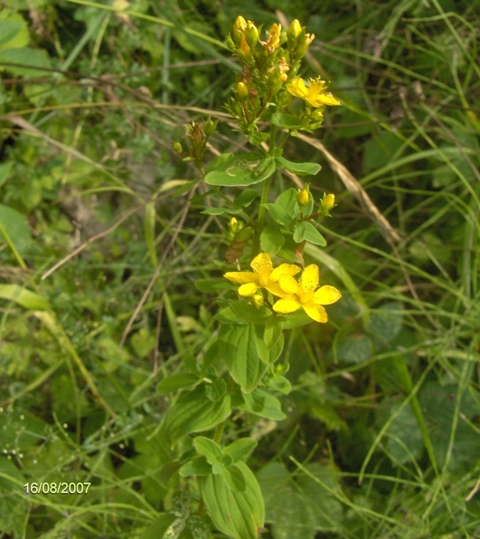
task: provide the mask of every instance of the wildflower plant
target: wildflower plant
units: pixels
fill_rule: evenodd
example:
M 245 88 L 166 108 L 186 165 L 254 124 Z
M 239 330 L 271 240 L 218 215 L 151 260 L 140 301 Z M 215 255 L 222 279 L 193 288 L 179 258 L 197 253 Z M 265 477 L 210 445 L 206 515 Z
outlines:
M 307 242 L 323 247 L 327 243 L 317 228 L 317 222 L 328 215 L 336 201 L 331 193 L 316 201 L 307 184 L 301 189 L 291 187 L 280 193 L 274 202 L 270 200 L 271 183 L 279 168 L 297 175 L 315 175 L 321 170 L 317 163 L 295 163 L 282 156 L 284 143 L 299 130 L 312 131 L 321 126 L 325 107 L 341 105 L 329 91 L 327 83 L 319 79 L 304 80 L 298 75 L 302 60 L 314 38 L 295 19 L 287 30 L 274 23 L 266 32 L 239 15 L 225 43 L 240 63 L 241 70 L 233 87 L 233 96 L 226 105 L 235 123 L 235 129 L 245 136 L 251 148 L 246 152 L 222 154 L 207 165 L 203 163 L 209 138 L 215 133 L 216 124 L 210 120 L 186 126 L 183 146 L 179 141 L 174 144 L 197 168 L 201 180 L 224 201 L 226 206 L 206 209 L 204 213 L 220 216 L 225 219 L 225 237 L 228 243 L 223 276 L 212 285 L 212 279 L 197 284 L 204 291 L 231 287 L 219 302 L 220 308 L 216 316 L 219 329 L 194 361 L 186 359 L 186 371 L 167 378 L 157 386 L 161 394 L 182 390 L 167 412 L 161 429 L 178 453 L 178 474 L 190 488 L 192 499 L 197 500 L 199 517 L 208 516 L 214 527 L 230 537 L 241 539 L 256 539 L 264 524 L 264 503 L 257 480 L 245 461 L 258 444 L 252 437 L 234 438 L 228 432 L 229 417 L 247 414 L 275 421 L 286 419 L 278 396 L 290 392 L 290 383 L 284 375 L 288 369 L 288 358 L 282 357 L 285 326 L 296 327 L 313 322 L 322 324 L 328 321 L 327 306 L 339 301 L 341 294 L 335 287 L 320 283 L 320 268 L 314 264 L 305 265 L 302 252 Z

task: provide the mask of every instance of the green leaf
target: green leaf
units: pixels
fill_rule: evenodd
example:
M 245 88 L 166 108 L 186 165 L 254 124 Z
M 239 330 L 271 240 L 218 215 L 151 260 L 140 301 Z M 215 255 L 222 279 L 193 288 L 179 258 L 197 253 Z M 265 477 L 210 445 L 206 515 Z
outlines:
M 280 156 L 275 158 L 277 167 L 286 169 L 290 172 L 299 175 L 315 175 L 321 170 L 321 166 L 315 163 L 296 163 L 288 160 Z
M 282 334 L 282 324 L 276 317 L 271 317 L 266 321 L 265 328 L 263 338 L 266 346 L 270 351 L 280 338 Z
M 236 205 L 243 208 L 249 206 L 259 195 L 258 191 L 254 188 L 250 188 L 244 190 L 238 195 L 234 201 Z
M 265 306 L 260 307 L 256 307 L 251 304 L 241 300 L 233 300 L 229 303 L 232 310 L 236 315 L 244 320 L 249 323 L 256 324 L 264 324 L 272 315 L 271 311 Z
M 270 120 L 272 124 L 283 128 L 290 129 L 294 130 L 301 129 L 308 126 L 310 121 L 307 119 L 301 119 L 296 116 L 283 113 L 274 113 Z
M 276 254 L 282 247 L 285 241 L 285 237 L 277 225 L 267 225 L 263 230 L 260 237 L 261 247 L 264 252 L 271 254 Z
M 390 302 L 381 306 L 376 312 L 372 313 L 369 331 L 377 343 L 384 345 L 392 341 L 401 331 L 403 323 L 403 315 L 404 311 L 400 302 Z
M 156 389 L 159 394 L 163 395 L 171 393 L 179 389 L 187 387 L 198 384 L 201 381 L 198 376 L 190 373 L 183 373 L 179 374 L 173 374 L 162 380 L 158 383 Z
M 246 481 L 244 476 L 241 470 L 238 466 L 234 465 L 228 466 L 223 466 L 219 469 L 220 473 L 224 478 L 227 482 L 228 486 L 234 491 L 242 493 L 246 490 Z
M 0 21 L 0 49 L 14 48 L 26 46 L 28 42 L 28 33 L 25 40 L 19 39 L 21 33 L 23 29 L 25 29 L 26 25 L 16 21 L 8 20 L 10 21 Z
M 26 46 L 29 40 L 29 36 L 27 24 L 20 14 L 7 9 L 2 9 L 0 12 L 0 49 L 21 48 Z
M 255 327 L 252 323 L 244 326 L 226 325 L 222 326 L 218 338 L 219 352 L 225 362 L 232 377 L 241 387 L 243 392 L 248 393 L 254 390 L 260 381 L 266 369 L 266 365 L 261 362 L 257 349 Z
M 10 284 L 4 285 L 0 283 L 0 298 L 13 301 L 25 308 L 31 310 L 49 310 L 51 305 L 40 295 L 18 285 Z
M 290 393 L 291 389 L 291 384 L 289 380 L 283 376 L 277 375 L 267 381 L 267 387 L 286 395 Z
M 8 71 L 15 75 L 31 77 L 41 77 L 48 76 L 52 73 L 49 70 L 51 66 L 50 60 L 46 52 L 42 50 L 29 48 L 13 48 L 0 50 L 0 67 L 4 67 Z M 1 66 L 1 64 L 19 64 L 17 65 L 5 65 Z
M 30 230 L 26 216 L 10 207 L 0 204 L 0 238 L 6 233 L 16 249 L 21 253 L 29 246 L 31 239 Z
M 255 448 L 258 444 L 258 442 L 252 438 L 242 438 L 235 441 L 223 449 L 223 453 L 230 456 L 232 458 L 232 462 L 235 463 L 247 457 Z
M 208 167 L 212 170 L 205 177 L 205 182 L 210 185 L 227 186 L 245 186 L 258 183 L 268 178 L 274 173 L 276 168 L 274 159 L 270 156 L 262 155 L 254 152 L 235 155 L 231 154 L 224 154 Z
M 221 215 L 226 213 L 227 214 L 234 215 L 238 214 L 243 210 L 240 208 L 236 208 L 216 207 L 209 207 L 204 210 L 200 213 L 208 215 Z
M 301 243 L 304 239 L 306 232 L 305 228 L 305 224 L 304 222 L 300 222 L 295 224 L 294 228 L 293 241 L 297 243 Z
M 299 206 L 297 200 L 297 190 L 293 188 L 289 188 L 280 194 L 277 198 L 275 202 L 277 206 L 282 208 L 290 215 L 295 218 L 297 218 L 299 214 Z
M 368 336 L 361 334 L 357 335 L 351 335 L 339 341 L 336 351 L 336 356 L 340 362 L 363 363 L 372 357 L 373 350 L 372 341 Z
M 209 464 L 213 465 L 218 462 L 221 462 L 223 454 L 221 447 L 214 441 L 208 438 L 200 436 L 197 436 L 194 441 L 194 445 L 196 449 L 199 454 L 204 456 Z
M 322 235 L 311 222 L 305 220 L 304 225 L 304 240 L 315 245 L 322 246 L 326 246 L 327 243 L 325 239 Z
M 204 476 L 212 473 L 212 468 L 204 456 L 197 456 L 180 467 L 178 472 L 181 477 Z
M 224 278 L 209 278 L 207 279 L 199 279 L 195 282 L 195 286 L 199 291 L 204 292 L 217 292 L 215 291 L 230 289 L 232 284 Z
M 293 221 L 292 217 L 286 210 L 275 203 L 265 203 L 263 205 L 269 213 L 271 218 L 277 223 L 281 225 L 289 227 Z
M 218 402 L 225 395 L 227 388 L 227 384 L 223 379 L 219 378 L 214 378 L 211 384 L 206 384 L 206 396 L 213 402 Z
M 219 402 L 213 402 L 209 400 L 205 393 L 205 387 L 202 385 L 196 387 L 193 391 L 183 392 L 179 397 L 174 406 L 170 407 L 165 416 L 164 423 L 165 428 L 173 447 L 182 437 L 195 432 L 200 432 L 212 429 L 227 418 L 230 414 L 231 410 L 231 400 L 229 395 L 225 395 Z
M 286 417 L 281 408 L 281 404 L 278 399 L 262 388 L 257 388 L 251 393 L 241 395 L 243 396 L 244 404 L 239 404 L 238 408 L 261 417 L 278 421 L 284 420 Z
M 211 475 L 199 478 L 200 491 L 209 515 L 216 528 L 228 536 L 237 539 L 258 539 L 258 530 L 264 526 L 265 510 L 262 494 L 256 478 L 246 464 L 240 461 L 237 466 L 245 479 L 246 486 L 244 492 L 231 489 L 223 475 Z

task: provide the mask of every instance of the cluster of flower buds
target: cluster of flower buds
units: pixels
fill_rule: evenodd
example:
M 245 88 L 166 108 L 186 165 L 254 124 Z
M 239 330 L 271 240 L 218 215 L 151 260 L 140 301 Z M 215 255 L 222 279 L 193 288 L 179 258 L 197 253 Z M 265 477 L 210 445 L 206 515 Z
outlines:
M 181 142 L 177 141 L 173 142 L 172 146 L 175 151 L 185 156 L 185 161 L 194 161 L 197 167 L 202 167 L 203 158 L 209 137 L 216 131 L 218 121 L 214 121 L 210 119 L 204 121 L 198 122 L 195 121 L 184 126 L 185 132 L 183 137 L 186 142 L 187 148 L 185 149 Z
M 238 78 L 234 88 L 235 96 L 227 106 L 232 114 L 239 122 L 241 130 L 247 134 L 256 133 L 259 121 L 268 119 L 271 114 L 283 110 L 289 106 L 291 99 L 290 95 L 285 91 L 285 85 L 295 78 L 303 58 L 315 36 L 307 33 L 297 20 L 293 21 L 289 28 L 286 32 L 280 24 L 274 23 L 266 32 L 265 40 L 261 38 L 262 27 L 257 28 L 254 23 L 239 16 L 234 23 L 232 31 L 226 42 L 230 49 L 239 59 L 242 67 L 242 71 Z
M 258 132 L 261 121 L 270 119 L 272 114 L 285 112 L 291 114 L 292 97 L 298 97 L 305 102 L 304 109 L 293 112 L 295 116 L 304 121 L 301 128 L 309 131 L 320 126 L 323 121 L 323 110 L 326 105 L 339 105 L 340 103 L 327 90 L 327 84 L 320 79 L 311 79 L 306 83 L 297 75 L 301 62 L 314 38 L 314 34 L 308 34 L 298 20 L 294 20 L 286 31 L 280 24 L 274 23 L 266 32 L 265 39 L 262 39 L 262 27 L 257 28 L 254 23 L 239 16 L 234 23 L 231 35 L 227 37 L 226 44 L 240 61 L 242 69 L 234 88 L 234 96 L 226 106 L 239 124 L 240 130 L 246 134 L 252 143 L 258 143 L 266 139 L 268 135 Z

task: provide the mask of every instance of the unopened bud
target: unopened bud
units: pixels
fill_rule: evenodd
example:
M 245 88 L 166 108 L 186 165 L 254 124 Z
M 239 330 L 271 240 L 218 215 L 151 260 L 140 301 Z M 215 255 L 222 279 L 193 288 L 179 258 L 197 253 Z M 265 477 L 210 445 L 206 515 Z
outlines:
M 335 206 L 335 195 L 333 194 L 324 194 L 324 195 L 321 201 L 321 207 L 320 211 L 321 215 L 325 216 L 329 216 L 330 215 L 329 211 Z
M 257 27 L 250 21 L 247 22 L 247 27 L 244 33 L 245 38 L 249 46 L 253 49 L 256 45 L 259 39 L 259 33 Z
M 244 36 L 243 34 L 240 39 L 239 48 L 246 58 L 247 58 L 252 55 L 251 54 L 251 50 L 249 45 L 247 41 Z
M 240 44 L 240 40 L 243 35 L 245 30 L 247 27 L 247 23 L 243 17 L 242 16 L 238 16 L 233 25 L 232 32 L 232 36 L 233 40 L 237 46 Z
M 305 205 L 309 202 L 310 198 L 310 194 L 308 190 L 306 189 L 302 189 L 297 195 L 297 201 L 301 206 Z
M 236 218 L 234 217 L 232 217 L 228 223 L 229 231 L 234 234 L 237 232 L 238 228 L 238 222 Z
M 302 28 L 299 21 L 296 18 L 291 24 L 287 33 L 295 38 L 297 38 L 302 32 Z
M 205 135 L 209 136 L 213 135 L 216 129 L 218 122 L 219 121 L 214 121 L 210 119 L 208 119 L 204 124 L 204 131 Z
M 240 101 L 244 101 L 248 98 L 249 94 L 249 92 L 248 88 L 244 82 L 239 81 L 236 85 L 235 90 L 236 94 Z
M 183 147 L 181 143 L 177 141 L 174 141 L 172 144 L 172 149 L 180 154 L 182 154 L 184 150 L 183 151 Z

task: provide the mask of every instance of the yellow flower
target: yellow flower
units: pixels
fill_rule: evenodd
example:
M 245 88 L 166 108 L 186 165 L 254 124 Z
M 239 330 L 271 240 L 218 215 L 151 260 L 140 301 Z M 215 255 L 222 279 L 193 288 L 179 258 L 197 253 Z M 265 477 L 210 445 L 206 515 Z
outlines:
M 326 105 L 333 106 L 342 104 L 329 92 L 326 92 L 327 84 L 319 78 L 315 79 L 309 79 L 307 87 L 303 79 L 298 77 L 287 85 L 287 91 L 292 95 L 300 98 L 309 103 L 312 107 L 317 108 Z
M 317 289 L 319 282 L 319 269 L 317 265 L 313 264 L 306 267 L 303 272 L 299 283 L 291 275 L 285 274 L 280 277 L 279 282 L 280 287 L 287 295 L 280 299 L 273 305 L 273 309 L 277 312 L 285 314 L 294 312 L 301 308 L 303 308 L 308 316 L 314 320 L 321 323 L 327 322 L 328 318 L 326 311 L 322 305 L 329 305 L 334 303 L 341 298 L 341 293 L 335 288 L 329 285 L 325 285 Z
M 228 272 L 223 276 L 232 282 L 243 285 L 238 288 L 239 295 L 246 297 L 253 296 L 259 288 L 264 288 L 273 294 L 280 297 L 287 295 L 280 287 L 278 283 L 281 276 L 285 274 L 291 277 L 301 271 L 298 266 L 290 264 L 282 264 L 274 269 L 269 255 L 265 253 L 261 253 L 255 257 L 251 263 L 253 272 Z

